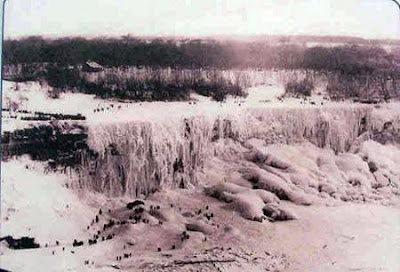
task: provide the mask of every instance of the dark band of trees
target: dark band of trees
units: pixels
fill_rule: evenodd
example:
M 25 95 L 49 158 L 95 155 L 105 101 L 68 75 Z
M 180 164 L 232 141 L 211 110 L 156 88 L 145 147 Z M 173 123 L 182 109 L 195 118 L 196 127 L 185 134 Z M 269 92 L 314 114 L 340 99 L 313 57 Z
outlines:
M 222 69 L 241 68 L 260 68 L 269 69 L 273 68 L 284 69 L 306 69 L 330 71 L 340 71 L 344 73 L 370 73 L 383 68 L 393 68 L 395 62 L 400 63 L 400 52 L 397 56 L 377 47 L 343 46 L 331 48 L 323 47 L 317 47 L 307 48 L 302 46 L 290 44 L 272 45 L 262 41 L 250 42 L 220 42 L 208 40 L 198 40 L 178 41 L 157 39 L 149 41 L 127 37 L 119 39 L 97 39 L 67 38 L 52 40 L 47 40 L 40 37 L 30 37 L 19 40 L 5 40 L 4 45 L 4 64 L 56 63 L 60 65 L 74 65 L 81 64 L 89 60 L 95 61 L 106 67 L 137 66 L 185 68 L 218 68 Z
M 390 53 L 382 48 L 366 43 L 359 45 L 345 45 L 333 47 L 310 47 L 287 43 L 283 41 L 271 44 L 265 41 L 246 41 L 182 40 L 164 40 L 160 39 L 144 40 L 129 37 L 100 39 L 67 38 L 52 40 L 34 37 L 17 40 L 5 40 L 4 45 L 4 64 L 3 77 L 9 80 L 22 81 L 44 79 L 56 90 L 74 89 L 80 92 L 95 94 L 104 98 L 114 97 L 123 99 L 138 100 L 184 100 L 188 98 L 191 91 L 214 98 L 219 101 L 224 99 L 227 94 L 238 96 L 245 95 L 243 84 L 224 79 L 219 70 L 228 69 L 293 69 L 329 73 L 328 93 L 333 97 L 364 97 L 376 93 L 386 100 L 400 95 L 398 88 L 400 77 L 400 47 L 390 42 L 394 49 Z M 144 81 L 130 76 L 123 76 L 116 73 L 95 82 L 86 80 L 77 68 L 89 60 L 96 62 L 107 69 L 122 71 L 128 67 L 147 67 L 152 71 Z M 203 69 L 213 71 L 214 75 L 211 81 L 205 81 L 198 75 L 194 81 L 180 80 L 168 83 L 160 79 L 161 68 L 173 68 L 175 74 L 186 69 L 199 72 Z M 10 71 L 17 71 L 17 73 L 10 76 Z M 18 65 L 20 70 L 10 68 Z

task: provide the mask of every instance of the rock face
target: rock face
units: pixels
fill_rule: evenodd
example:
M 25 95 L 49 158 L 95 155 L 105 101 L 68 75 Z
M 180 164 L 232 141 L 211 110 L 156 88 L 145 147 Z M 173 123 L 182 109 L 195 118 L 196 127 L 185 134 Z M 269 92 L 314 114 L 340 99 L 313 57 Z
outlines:
M 6 160 L 23 155 L 27 155 L 34 160 L 46 161 L 45 173 L 58 171 L 65 174 L 74 172 L 81 163 L 84 154 L 93 154 L 87 146 L 87 128 L 80 123 L 73 122 L 71 123 L 64 122 L 63 124 L 56 122 L 52 124 L 40 125 L 35 127 L 22 129 L 11 132 L 4 132 L 1 139 L 2 149 L 2 159 Z
M 249 109 L 243 114 L 233 116 L 197 117 L 174 120 L 168 123 L 134 121 L 92 125 L 88 131 L 88 147 L 99 156 L 83 155 L 74 186 L 97 191 L 113 196 L 127 195 L 131 196 L 148 195 L 162 187 L 175 187 L 186 188 L 199 182 L 198 173 L 202 171 L 205 162 L 212 156 L 232 158 L 242 153 L 226 146 L 230 144 L 244 144 L 248 139 L 255 138 L 267 144 L 280 143 L 289 144 L 308 141 L 321 148 L 332 148 L 336 153 L 349 150 L 361 134 L 366 139 L 383 130 L 388 118 L 392 121 L 390 131 L 397 131 L 400 126 L 400 110 L 392 108 L 389 115 L 380 114 L 383 109 L 377 109 L 370 106 L 350 105 L 321 108 L 289 108 Z M 275 157 L 256 158 L 265 162 L 265 166 L 283 170 L 289 166 Z M 286 197 L 296 198 L 301 202 L 302 200 L 296 195 Z M 270 186 L 270 180 L 269 184 L 264 182 L 259 186 Z M 305 181 L 299 177 L 297 183 Z M 322 187 L 329 192 L 329 186 Z

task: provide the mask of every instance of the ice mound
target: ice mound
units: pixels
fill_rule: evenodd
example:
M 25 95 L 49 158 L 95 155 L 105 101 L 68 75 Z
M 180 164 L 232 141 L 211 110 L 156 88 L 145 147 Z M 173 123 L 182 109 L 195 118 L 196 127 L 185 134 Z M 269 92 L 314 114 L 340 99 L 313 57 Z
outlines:
M 294 146 L 279 145 L 261 146 L 255 147 L 257 152 L 269 157 L 274 156 L 283 161 L 291 162 L 290 167 L 284 169 L 277 167 L 265 166 L 267 161 L 258 162 L 258 167 L 270 172 L 267 174 L 259 169 L 253 169 L 254 174 L 250 179 L 263 181 L 259 184 L 265 189 L 275 191 L 281 199 L 287 198 L 293 202 L 297 195 L 302 199 L 310 195 L 316 195 L 324 198 L 329 197 L 349 201 L 372 201 L 377 200 L 376 196 L 382 187 L 391 192 L 391 196 L 387 196 L 387 201 L 397 194 L 400 180 L 398 167 L 400 150 L 396 147 L 383 145 L 373 141 L 367 141 L 362 143 L 359 150 L 354 153 L 342 153 L 335 155 L 330 149 L 321 149 L 309 144 L 305 144 Z M 275 179 L 278 175 L 282 180 Z M 272 172 L 276 176 L 271 176 Z
M 267 204 L 263 209 L 264 214 L 268 217 L 272 219 L 272 220 L 281 221 L 293 220 L 298 218 L 296 214 L 289 210 L 290 209 L 279 207 L 278 205 L 274 204 L 270 203 L 272 204 Z
M 232 160 L 233 167 L 227 169 L 228 173 L 225 182 L 220 182 L 204 189 L 206 194 L 223 202 L 230 203 L 229 208 L 236 211 L 246 219 L 261 221 L 266 217 L 273 221 L 297 219 L 297 215 L 282 207 L 281 201 L 289 201 L 298 205 L 324 204 L 328 205 L 337 204 L 341 201 L 346 201 L 366 203 L 394 204 L 398 202 L 400 178 L 398 165 L 400 165 L 400 149 L 395 146 L 385 145 L 369 140 L 361 143 L 356 151 L 336 154 L 331 148 L 320 148 L 310 143 L 305 143 L 294 145 L 287 145 L 279 144 L 269 145 L 258 139 L 251 139 L 243 144 L 247 149 L 239 160 Z
M 230 203 L 229 207 L 237 212 L 246 219 L 258 221 L 262 221 L 264 217 L 263 214 L 263 209 L 266 203 L 272 203 L 276 204 L 279 203 L 279 198 L 274 194 L 270 192 L 260 189 L 252 189 L 240 186 L 233 183 L 227 182 L 223 182 L 210 187 L 205 187 L 205 193 L 209 196 L 216 198 L 227 203 Z

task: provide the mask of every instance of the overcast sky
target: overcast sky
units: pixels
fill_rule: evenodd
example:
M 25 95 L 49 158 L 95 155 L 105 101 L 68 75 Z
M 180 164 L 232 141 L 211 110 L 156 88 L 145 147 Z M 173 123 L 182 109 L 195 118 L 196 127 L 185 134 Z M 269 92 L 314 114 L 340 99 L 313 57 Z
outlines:
M 338 35 L 347 35 L 368 38 L 400 38 L 400 21 L 399 8 L 390 0 L 140 0 L 6 0 L 5 37 L 17 37 L 29 35 L 59 36 L 76 35 L 89 35 L 93 36 L 110 35 L 160 35 L 197 36 L 227 34 L 245 35 L 264 34 L 285 34 Z

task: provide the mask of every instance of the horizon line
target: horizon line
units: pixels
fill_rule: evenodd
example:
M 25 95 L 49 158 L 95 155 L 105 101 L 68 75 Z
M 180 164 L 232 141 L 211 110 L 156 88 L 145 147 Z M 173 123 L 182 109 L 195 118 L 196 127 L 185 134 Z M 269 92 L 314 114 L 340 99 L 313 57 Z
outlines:
M 124 34 L 106 34 L 102 35 L 94 34 L 72 34 L 68 35 L 62 34 L 40 34 L 18 35 L 15 36 L 11 35 L 4 35 L 4 40 L 20 40 L 32 37 L 40 37 L 46 39 L 80 38 L 90 39 L 109 38 L 120 38 L 124 37 L 139 38 L 150 38 L 148 39 L 157 38 L 182 39 L 226 39 L 251 38 L 311 38 L 325 38 L 348 39 L 355 39 L 366 42 L 371 41 L 396 42 L 400 42 L 400 38 L 368 38 L 360 36 L 350 35 L 339 35 L 317 34 L 212 34 L 208 35 L 204 34 L 191 35 L 161 34 L 142 34 L 128 33 Z

